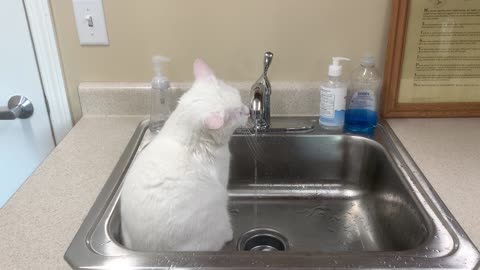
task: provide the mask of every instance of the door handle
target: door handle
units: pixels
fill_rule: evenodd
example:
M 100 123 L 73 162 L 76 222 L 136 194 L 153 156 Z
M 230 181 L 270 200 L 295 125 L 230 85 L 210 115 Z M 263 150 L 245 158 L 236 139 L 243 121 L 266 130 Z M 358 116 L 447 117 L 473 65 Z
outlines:
M 14 96 L 10 97 L 7 107 L 0 107 L 0 120 L 14 120 L 18 118 L 23 119 L 29 118 L 33 115 L 34 109 L 33 105 L 27 97 L 19 95 Z

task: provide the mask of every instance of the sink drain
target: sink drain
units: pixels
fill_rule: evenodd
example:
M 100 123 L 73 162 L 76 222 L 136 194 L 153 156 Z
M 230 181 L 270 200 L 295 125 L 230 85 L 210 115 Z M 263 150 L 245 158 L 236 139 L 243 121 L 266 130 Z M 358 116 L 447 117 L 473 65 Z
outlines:
M 241 251 L 284 251 L 288 249 L 288 243 L 286 238 L 282 234 L 275 230 L 266 228 L 256 228 L 245 233 L 240 237 L 237 245 L 237 249 Z

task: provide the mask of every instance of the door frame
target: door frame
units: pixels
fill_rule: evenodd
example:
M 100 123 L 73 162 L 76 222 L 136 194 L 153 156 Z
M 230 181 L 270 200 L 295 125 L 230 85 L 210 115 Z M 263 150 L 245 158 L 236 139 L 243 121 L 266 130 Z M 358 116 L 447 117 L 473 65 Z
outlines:
M 49 114 L 52 131 L 54 138 L 55 144 L 59 143 L 73 127 L 72 117 L 68 100 L 59 51 L 58 49 L 52 15 L 49 0 L 23 0 L 35 54 L 47 107 Z

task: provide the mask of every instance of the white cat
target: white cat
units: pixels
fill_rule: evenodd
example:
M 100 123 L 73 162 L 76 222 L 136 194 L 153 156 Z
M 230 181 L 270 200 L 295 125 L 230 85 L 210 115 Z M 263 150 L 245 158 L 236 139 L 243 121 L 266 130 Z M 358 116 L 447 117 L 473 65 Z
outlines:
M 194 63 L 195 81 L 191 89 L 182 96 L 176 109 L 171 115 L 160 132 L 146 148 L 139 154 L 127 173 L 121 196 L 121 228 L 124 243 L 127 248 L 142 251 L 215 251 L 221 249 L 224 244 L 232 239 L 232 230 L 227 206 L 228 200 L 226 187 L 228 182 L 230 155 L 228 143 L 235 129 L 244 125 L 249 115 L 249 110 L 241 101 L 238 90 L 217 79 L 205 62 L 197 59 Z

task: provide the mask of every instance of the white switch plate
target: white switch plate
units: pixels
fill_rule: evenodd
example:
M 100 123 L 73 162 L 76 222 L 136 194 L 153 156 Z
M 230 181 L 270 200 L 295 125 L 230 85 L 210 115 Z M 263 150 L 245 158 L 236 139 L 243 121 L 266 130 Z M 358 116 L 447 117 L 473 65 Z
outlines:
M 73 5 L 80 45 L 109 45 L 109 43 L 106 26 L 102 0 L 73 0 Z M 90 25 L 94 25 L 89 27 L 89 22 L 90 20 Z

